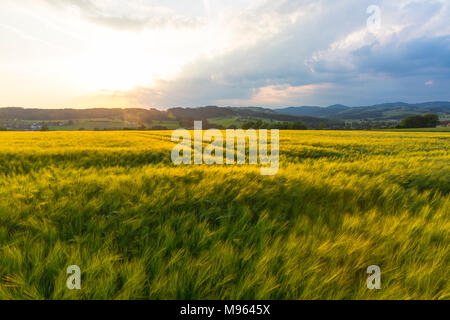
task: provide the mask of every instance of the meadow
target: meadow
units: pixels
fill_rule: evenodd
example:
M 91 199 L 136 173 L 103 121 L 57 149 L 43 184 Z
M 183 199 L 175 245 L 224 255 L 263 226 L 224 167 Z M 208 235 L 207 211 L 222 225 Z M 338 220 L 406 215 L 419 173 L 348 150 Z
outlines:
M 192 165 L 176 166 L 171 163 L 171 131 L 124 131 L 118 132 L 0 132 L 0 299 L 449 299 L 450 163 L 450 132 L 280 131 L 280 170 L 276 176 L 261 176 L 258 166 L 243 165 L 227 166 Z M 66 268 L 71 265 L 79 265 L 82 273 L 82 290 L 68 290 Z M 382 290 L 368 290 L 366 268 L 371 265 L 381 266 Z

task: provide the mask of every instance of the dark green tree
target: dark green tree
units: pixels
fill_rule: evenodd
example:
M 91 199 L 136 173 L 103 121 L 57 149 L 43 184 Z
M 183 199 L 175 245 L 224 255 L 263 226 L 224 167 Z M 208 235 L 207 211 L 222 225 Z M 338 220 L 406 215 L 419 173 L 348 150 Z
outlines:
M 400 121 L 399 127 L 404 128 L 429 128 L 436 127 L 440 118 L 437 115 L 433 114 L 426 114 L 424 115 L 417 115 L 409 116 Z

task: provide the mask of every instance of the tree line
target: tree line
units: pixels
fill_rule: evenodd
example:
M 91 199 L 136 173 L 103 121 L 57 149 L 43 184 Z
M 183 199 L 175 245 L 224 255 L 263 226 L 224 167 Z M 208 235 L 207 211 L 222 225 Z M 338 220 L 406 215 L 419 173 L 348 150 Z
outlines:
M 401 128 L 432 128 L 436 127 L 439 123 L 439 116 L 435 114 L 426 114 L 422 115 L 415 115 L 409 116 L 401 120 L 398 126 L 396 127 Z

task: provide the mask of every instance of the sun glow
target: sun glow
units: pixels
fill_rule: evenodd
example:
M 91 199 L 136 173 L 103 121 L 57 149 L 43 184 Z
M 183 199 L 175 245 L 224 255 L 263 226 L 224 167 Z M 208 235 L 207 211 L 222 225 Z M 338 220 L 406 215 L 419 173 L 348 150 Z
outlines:
M 17 75 L 20 70 L 25 69 L 23 73 L 41 77 L 39 81 L 31 81 L 29 76 L 19 80 L 17 84 L 9 84 L 9 87 L 42 87 L 44 83 L 53 91 L 44 105 L 59 104 L 67 98 L 91 95 L 99 91 L 124 91 L 143 86 L 150 87 L 158 80 L 171 80 L 175 78 L 184 65 L 205 51 L 207 33 L 203 24 L 196 27 L 177 28 L 172 25 L 164 25 L 151 28 L 117 28 L 93 22 L 75 7 L 62 11 L 58 11 L 42 2 L 27 1 L 28 6 L 10 0 L 1 3 L 3 8 L 8 9 L 8 15 L 1 12 L 0 36 L 4 37 L 5 41 L 15 43 L 18 48 L 14 57 L 9 60 L 7 65 L 0 65 L 0 71 L 6 71 L 15 66 L 20 66 L 9 72 Z M 36 99 L 31 105 L 39 106 L 43 103 Z M 12 101 L 17 101 L 9 90 Z M 55 80 L 50 85 L 46 84 L 51 79 Z M 114 8 L 110 7 L 107 12 L 111 13 Z M 136 8 L 132 5 L 130 10 Z M 118 15 L 117 22 L 121 19 Z M 23 20 L 22 24 L 16 23 Z
M 178 60 L 168 54 L 158 46 L 152 34 L 148 33 L 135 35 L 131 34 L 107 33 L 96 38 L 82 55 L 75 66 L 76 77 L 81 81 L 85 81 L 87 86 L 92 90 L 128 90 L 138 86 L 146 86 L 151 85 L 155 79 L 165 79 L 174 76 L 183 63 L 182 59 Z M 89 77 L 85 77 L 88 73 Z
M 8 80 L 8 93 L 3 96 L 3 101 L 37 107 L 55 107 L 72 105 L 71 101 L 91 99 L 92 103 L 80 103 L 80 107 L 91 107 L 100 104 L 110 105 L 110 96 L 103 92 L 113 92 L 114 102 L 118 100 L 116 92 L 120 97 L 120 106 L 127 92 L 143 87 L 159 92 L 161 84 L 192 75 L 189 66 L 199 59 L 212 60 L 236 47 L 234 34 L 235 28 L 224 28 L 234 23 L 230 18 L 237 15 L 231 13 L 215 15 L 207 0 L 205 10 L 193 11 L 191 16 L 186 16 L 171 9 L 164 9 L 142 2 L 133 2 L 127 3 L 94 1 L 95 6 L 71 5 L 65 2 L 51 4 L 46 1 L 23 0 L 26 4 L 10 0 L 4 0 L 1 7 L 7 9 L 0 12 L 0 36 L 5 37 L 5 43 L 14 43 L 17 47 L 6 52 L 12 56 L 7 66 L 0 65 L 0 71 L 9 73 Z M 41 99 L 35 94 L 29 102 L 22 93 L 24 87 L 29 93 L 33 90 L 46 93 L 46 97 Z M 201 70 L 200 75 L 208 77 L 209 70 Z M 245 37 L 244 43 L 250 43 L 251 37 Z M 12 84 L 11 79 L 19 78 Z M 12 92 L 13 87 L 18 89 Z

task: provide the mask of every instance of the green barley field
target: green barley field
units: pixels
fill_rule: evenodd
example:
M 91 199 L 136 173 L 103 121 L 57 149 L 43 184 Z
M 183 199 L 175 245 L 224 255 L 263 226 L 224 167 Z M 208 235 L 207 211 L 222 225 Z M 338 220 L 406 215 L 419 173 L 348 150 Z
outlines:
M 280 170 L 276 176 L 261 176 L 258 166 L 243 165 L 227 166 L 188 165 L 176 166 L 171 162 L 171 131 L 124 132 L 1 132 L 0 140 L 0 299 L 450 299 L 449 280 L 450 236 L 450 132 L 382 132 L 280 131 Z M 82 273 L 82 290 L 68 290 L 66 268 L 78 264 Z M 366 268 L 377 264 L 381 269 L 381 290 L 368 290 Z

